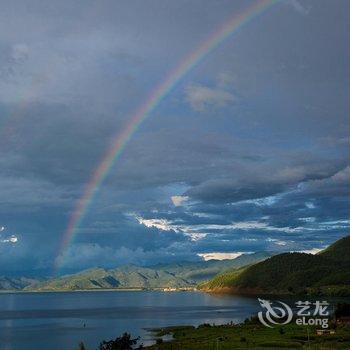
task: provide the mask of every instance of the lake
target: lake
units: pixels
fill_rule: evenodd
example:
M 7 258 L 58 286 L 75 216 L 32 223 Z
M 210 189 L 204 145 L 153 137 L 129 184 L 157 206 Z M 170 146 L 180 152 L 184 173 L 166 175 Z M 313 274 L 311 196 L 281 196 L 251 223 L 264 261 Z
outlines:
M 145 328 L 149 328 L 173 325 L 211 323 L 220 324 L 230 322 L 239 322 L 259 311 L 259 305 L 256 298 L 251 298 L 225 295 L 215 296 L 199 292 L 168 292 L 146 291 L 139 292 L 117 291 L 99 292 L 31 293 L 0 293 L 0 350 L 7 350 L 76 350 L 78 342 L 83 341 L 89 350 L 95 350 L 100 341 L 112 339 L 126 331 L 135 336 L 141 336 L 144 344 L 150 343 L 152 336 Z

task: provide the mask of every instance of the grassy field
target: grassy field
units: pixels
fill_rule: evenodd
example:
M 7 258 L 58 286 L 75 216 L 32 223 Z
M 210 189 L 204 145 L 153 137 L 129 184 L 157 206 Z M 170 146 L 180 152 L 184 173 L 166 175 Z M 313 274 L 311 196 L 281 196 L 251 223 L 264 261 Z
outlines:
M 271 349 L 350 349 L 350 325 L 338 325 L 335 330 L 335 334 L 329 335 L 317 336 L 315 327 L 309 327 L 297 326 L 294 324 L 270 329 L 254 322 L 240 325 L 228 325 L 218 326 L 202 325 L 196 328 L 192 326 L 172 327 L 157 330 L 158 339 L 157 344 L 146 349 L 159 350 L 214 350 L 249 349 L 260 349 L 264 350 Z M 160 338 L 166 334 L 172 334 L 174 338 L 172 341 L 162 341 Z

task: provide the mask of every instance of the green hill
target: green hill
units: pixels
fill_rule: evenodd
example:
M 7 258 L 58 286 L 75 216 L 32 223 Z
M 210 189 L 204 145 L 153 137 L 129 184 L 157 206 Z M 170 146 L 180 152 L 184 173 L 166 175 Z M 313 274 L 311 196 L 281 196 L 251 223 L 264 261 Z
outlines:
M 118 288 L 122 289 L 133 288 L 156 288 L 161 286 L 177 288 L 186 287 L 190 285 L 184 280 L 164 271 L 157 271 L 152 269 L 129 265 L 114 269 L 108 270 L 100 268 L 86 270 L 79 273 L 58 278 L 52 279 L 43 283 L 28 287 L 25 289 L 48 290 L 76 290 L 99 289 L 109 289 Z
M 258 263 L 239 270 L 231 270 L 217 276 L 208 282 L 200 286 L 204 290 L 217 292 L 224 291 L 245 294 L 308 294 L 350 296 L 350 260 L 347 253 L 350 251 L 350 236 L 347 236 L 333 244 L 323 251 L 316 255 L 301 253 L 285 253 L 277 255 Z
M 99 268 L 86 270 L 78 273 L 48 280 L 43 282 L 30 285 L 24 288 L 27 290 L 78 290 L 101 289 L 146 289 L 169 288 L 190 288 L 195 287 L 198 283 L 213 277 L 219 273 L 231 268 L 239 268 L 245 265 L 264 260 L 272 255 L 265 252 L 256 252 L 258 253 L 244 255 L 232 260 L 214 260 L 195 262 L 184 262 L 173 264 L 160 264 L 148 267 L 142 267 L 131 265 L 127 265 L 112 269 L 105 269 Z
M 350 262 L 350 236 L 347 236 L 340 239 L 318 254 L 336 261 L 342 261 L 342 262 L 346 261 Z

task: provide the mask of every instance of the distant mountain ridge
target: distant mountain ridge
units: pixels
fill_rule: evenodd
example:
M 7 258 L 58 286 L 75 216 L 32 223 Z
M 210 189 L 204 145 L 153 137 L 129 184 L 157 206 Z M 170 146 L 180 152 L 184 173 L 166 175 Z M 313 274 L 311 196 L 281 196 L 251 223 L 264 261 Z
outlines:
M 204 280 L 208 280 L 219 273 L 231 268 L 238 268 L 257 262 L 262 261 L 272 256 L 272 253 L 263 251 L 250 254 L 243 254 L 234 259 L 217 260 L 213 260 L 194 262 L 182 262 L 170 264 L 158 264 L 151 267 L 152 268 L 165 270 L 173 274 L 189 281 L 194 284 L 196 284 Z
M 216 276 L 211 280 L 201 285 L 200 288 L 207 291 L 220 292 L 230 292 L 240 294 L 309 294 L 343 296 L 350 296 L 350 236 L 347 236 L 334 243 L 326 249 L 315 255 L 300 253 L 284 253 L 273 256 L 263 261 L 241 269 L 235 270 L 230 270 Z
M 31 285 L 38 283 L 44 279 L 29 278 L 23 277 L 16 277 L 12 278 L 10 277 L 0 276 L 0 290 L 21 290 Z
M 269 252 L 258 252 L 251 254 L 244 254 L 232 260 L 214 260 L 195 262 L 182 262 L 171 264 L 160 264 L 147 267 L 143 267 L 132 265 L 125 265 L 113 269 L 95 268 L 60 277 L 37 281 L 34 279 L 30 281 L 19 283 L 17 279 L 4 278 L 5 283 L 1 284 L 0 278 L 0 289 L 6 290 L 11 289 L 18 290 L 33 291 L 84 290 L 107 289 L 132 289 L 193 288 L 200 282 L 210 279 L 219 273 L 231 268 L 237 268 L 263 260 L 271 256 Z

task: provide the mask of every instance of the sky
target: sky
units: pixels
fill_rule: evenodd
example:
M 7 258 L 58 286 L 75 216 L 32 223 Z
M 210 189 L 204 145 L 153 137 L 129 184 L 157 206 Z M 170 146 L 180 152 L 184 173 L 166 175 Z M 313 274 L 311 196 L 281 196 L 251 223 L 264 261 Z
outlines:
M 60 260 L 60 272 L 77 270 L 98 266 L 109 268 L 129 263 L 142 265 L 209 258 L 232 258 L 239 254 L 265 250 L 278 252 L 289 251 L 316 252 L 350 232 L 350 125 L 348 96 L 350 87 L 349 2 L 345 0 L 282 0 L 248 23 L 208 55 L 183 78 L 156 107 L 130 140 L 99 189 L 76 231 L 74 238 L 64 251 L 60 250 L 63 235 L 86 185 L 116 136 L 122 132 L 138 108 L 180 62 L 231 17 L 252 6 L 256 1 L 231 0 L 69 1 L 13 1 L 2 2 L 0 22 L 0 274 L 48 274 L 55 270 L 55 261 Z

